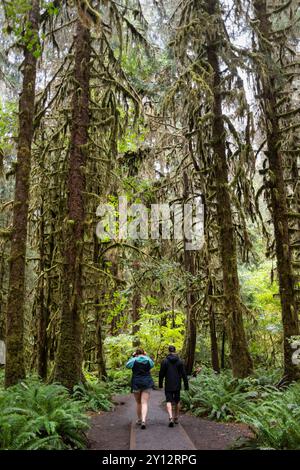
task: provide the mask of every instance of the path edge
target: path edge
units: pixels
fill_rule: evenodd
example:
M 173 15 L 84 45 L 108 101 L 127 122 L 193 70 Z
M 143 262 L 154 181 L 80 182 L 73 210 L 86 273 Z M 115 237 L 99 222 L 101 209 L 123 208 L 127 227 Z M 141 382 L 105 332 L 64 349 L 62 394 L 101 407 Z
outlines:
M 130 439 L 130 450 L 135 450 L 136 448 L 136 425 L 134 421 L 133 420 L 131 424 Z
M 179 423 L 178 425 L 177 425 L 181 432 L 184 436 L 186 440 L 187 440 L 191 447 L 190 451 L 191 450 L 197 450 L 197 448 L 196 448 L 194 443 L 191 439 L 184 427 Z

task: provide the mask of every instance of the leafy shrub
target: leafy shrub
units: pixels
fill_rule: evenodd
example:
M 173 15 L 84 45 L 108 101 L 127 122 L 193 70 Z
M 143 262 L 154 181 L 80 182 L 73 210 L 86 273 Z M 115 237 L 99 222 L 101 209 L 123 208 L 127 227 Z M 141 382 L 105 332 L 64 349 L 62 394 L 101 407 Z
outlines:
M 281 363 L 281 346 L 282 328 L 280 299 L 278 295 L 278 283 L 276 279 L 272 280 L 270 274 L 272 270 L 272 260 L 266 260 L 260 263 L 255 263 L 251 265 L 243 265 L 239 267 L 239 275 L 241 286 L 241 292 L 242 298 L 245 304 L 255 315 L 256 321 L 254 325 L 252 322 L 245 326 L 251 327 L 251 339 L 249 343 L 250 352 L 256 364 L 275 366 Z
M 147 297 L 148 306 L 147 310 L 140 308 L 140 317 L 136 324 L 138 330 L 134 338 L 129 334 L 122 333 L 115 336 L 107 336 L 104 341 L 107 370 L 111 371 L 119 369 L 124 369 L 126 363 L 131 356 L 135 348 L 133 346 L 133 339 L 138 340 L 142 348 L 146 350 L 147 354 L 154 358 L 157 358 L 155 366 L 158 368 L 162 359 L 167 354 L 167 346 L 173 343 L 179 352 L 181 350 L 183 343 L 185 323 L 184 322 L 184 315 L 180 312 L 176 311 L 175 324 L 173 324 L 173 319 L 170 319 L 170 311 L 161 312 L 161 308 L 154 304 L 155 298 Z
M 86 447 L 86 438 L 84 432 L 89 428 L 88 419 L 84 413 L 83 404 L 70 398 L 68 391 L 64 387 L 55 384 L 45 385 L 36 380 L 28 380 L 6 390 L 0 390 L 0 449 L 34 450 L 41 449 L 47 450 L 54 449 L 60 450 L 67 449 L 82 449 Z
M 130 392 L 131 384 L 131 377 L 132 373 L 131 370 L 125 369 L 121 369 L 119 370 L 113 370 L 109 371 L 108 376 L 108 383 L 110 388 L 112 392 L 112 394 L 125 394 Z
M 99 382 L 98 373 L 97 371 L 89 371 L 85 370 L 83 371 L 85 380 L 88 382 L 98 383 Z
M 252 380 L 259 386 L 274 386 L 279 382 L 282 377 L 283 373 L 281 369 L 277 368 L 268 369 L 268 370 L 260 368 L 256 368 Z
M 237 418 L 251 427 L 256 436 L 256 445 L 261 448 L 286 449 L 300 449 L 300 384 L 294 384 L 283 391 L 269 389 L 269 393 L 264 397 L 259 399 L 259 403 L 247 403 L 242 411 L 238 413 Z
M 242 443 L 243 447 L 251 448 L 255 447 L 277 449 L 300 449 L 300 383 L 293 384 L 281 391 L 273 385 L 279 382 L 280 374 L 279 370 L 266 371 L 262 369 L 256 371 L 253 376 L 243 379 L 234 379 L 229 371 L 223 372 L 218 375 L 209 369 L 203 369 L 198 376 L 190 381 L 190 392 L 183 392 L 182 401 L 185 409 L 189 410 L 197 416 L 206 416 L 211 419 L 227 421 L 233 420 L 245 423 L 251 428 L 255 436 L 254 441 Z
M 132 336 L 128 334 L 120 334 L 116 336 L 109 336 L 106 338 L 104 343 L 105 347 L 105 353 L 107 360 L 107 368 L 110 370 L 115 370 L 121 368 L 125 368 L 125 365 L 128 359 L 131 355 L 133 351 L 132 340 Z
M 88 382 L 84 384 L 75 385 L 73 394 L 74 398 L 83 402 L 87 410 L 96 411 L 101 410 L 105 411 L 109 411 L 112 407 L 111 396 L 111 391 L 107 384 L 103 382 L 97 382 L 99 383 L 92 382 Z
M 156 300 L 148 296 L 147 299 L 150 304 L 146 309 L 140 309 L 140 317 L 138 322 L 136 323 L 139 327 L 136 338 L 151 357 L 156 358 L 155 363 L 156 368 L 159 367 L 161 361 L 167 353 L 167 347 L 169 344 L 173 344 L 179 352 L 182 349 L 184 336 L 185 322 L 185 317 L 183 313 L 179 311 L 176 311 L 174 322 L 170 317 L 170 311 L 162 311 L 155 305 L 150 305 Z
M 222 371 L 219 375 L 209 368 L 203 368 L 199 375 L 190 381 L 190 391 L 183 394 L 182 401 L 185 409 L 192 411 L 196 416 L 206 416 L 211 419 L 227 421 L 235 419 L 238 413 L 249 403 L 265 397 L 272 393 L 274 389 L 273 385 L 278 381 L 279 375 L 277 371 L 271 373 L 261 370 L 256 372 L 253 376 L 243 379 L 234 379 L 230 371 Z
M 253 397 L 253 392 L 247 390 L 249 384 L 242 380 L 233 379 L 227 371 L 217 375 L 209 369 L 203 369 L 198 376 L 190 381 L 190 391 L 183 393 L 182 401 L 185 408 L 190 410 L 197 416 L 206 416 L 210 419 L 221 420 L 227 421 L 233 419 L 238 411 L 244 406 L 245 402 Z

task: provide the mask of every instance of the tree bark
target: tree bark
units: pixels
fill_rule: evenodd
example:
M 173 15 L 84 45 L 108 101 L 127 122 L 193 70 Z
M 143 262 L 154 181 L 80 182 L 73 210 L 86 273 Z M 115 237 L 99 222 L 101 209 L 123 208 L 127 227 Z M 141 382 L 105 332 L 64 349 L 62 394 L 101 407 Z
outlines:
M 184 352 L 185 366 L 187 374 L 191 374 L 193 370 L 195 358 L 196 341 L 197 333 L 197 327 L 196 322 L 195 309 L 194 305 L 197 299 L 195 294 L 191 291 L 190 286 L 187 287 L 186 300 L 187 304 L 186 311 L 186 327 L 184 347 Z M 194 252 L 185 250 L 184 254 L 184 258 L 185 270 L 189 273 L 193 275 L 195 274 L 195 267 Z
M 52 298 L 52 280 L 50 270 L 52 265 L 54 249 L 55 249 L 54 237 L 55 223 L 52 212 L 51 211 L 50 233 L 48 236 L 48 243 L 46 243 L 45 224 L 45 220 L 43 215 L 44 211 L 44 203 L 41 203 L 41 210 L 40 243 L 39 247 L 40 265 L 39 271 L 44 274 L 40 278 L 38 289 L 39 289 L 39 298 L 38 305 L 39 309 L 38 324 L 38 348 L 37 352 L 38 374 L 42 379 L 46 379 L 48 371 L 49 341 L 47 330 L 50 318 L 50 309 Z M 46 245 L 48 245 L 48 252 L 47 254 Z
M 75 43 L 75 63 L 74 80 L 76 88 L 73 98 L 72 109 L 72 119 L 71 140 L 69 160 L 69 176 L 68 180 L 67 215 L 66 228 L 64 236 L 64 247 L 65 253 L 64 266 L 63 301 L 61 317 L 59 341 L 55 367 L 54 380 L 61 383 L 71 390 L 75 384 L 82 380 L 82 327 L 80 318 L 82 298 L 82 259 L 84 239 L 84 222 L 85 218 L 84 201 L 84 195 L 86 184 L 84 169 L 86 164 L 86 145 L 88 144 L 90 75 L 91 41 L 90 31 L 78 19 Z
M 136 335 L 139 331 L 140 327 L 136 323 L 139 319 L 140 318 L 141 298 L 141 293 L 140 291 L 137 287 L 134 291 L 132 301 L 132 320 L 133 324 L 132 329 L 132 335 Z M 134 337 L 133 340 L 133 347 L 135 348 L 139 346 L 140 342 L 138 338 Z
M 210 333 L 211 353 L 211 357 L 212 367 L 215 372 L 219 373 L 220 371 L 218 344 L 216 330 L 215 314 L 214 309 L 213 303 L 214 302 L 210 301 L 209 310 L 209 323 Z M 212 286 L 210 281 L 208 292 L 210 296 L 211 294 L 212 296 Z
M 105 360 L 103 342 L 102 321 L 102 317 L 101 313 L 98 308 L 97 310 L 96 317 L 96 358 L 98 370 L 98 377 L 101 381 L 102 380 L 107 378 L 107 374 Z
M 212 145 L 215 157 L 215 169 L 217 212 L 219 231 L 219 243 L 221 256 L 223 276 L 224 305 L 227 318 L 228 336 L 230 343 L 232 370 L 235 377 L 245 377 L 252 372 L 252 361 L 248 350 L 242 315 L 242 307 L 239 292 L 239 283 L 237 267 L 237 262 L 236 243 L 232 217 L 230 194 L 228 189 L 229 173 L 226 155 L 226 133 L 222 113 L 222 104 L 221 75 L 219 61 L 219 38 L 212 39 L 208 37 L 208 44 L 207 48 L 208 62 L 213 72 L 213 102 Z M 217 0 L 207 0 L 207 11 L 212 16 L 218 13 L 219 4 Z
M 268 150 L 267 155 L 269 163 L 270 178 L 269 187 L 271 195 L 271 205 L 276 247 L 277 266 L 278 274 L 282 314 L 284 349 L 284 379 L 289 382 L 300 378 L 299 368 L 292 361 L 293 350 L 290 345 L 290 337 L 299 335 L 299 325 L 295 295 L 290 242 L 288 217 L 287 196 L 284 178 L 284 168 L 281 150 L 281 141 L 280 126 L 276 104 L 277 100 L 276 85 L 278 85 L 278 72 L 269 66 L 272 61 L 272 27 L 267 10 L 267 0 L 257 0 L 253 2 L 260 33 L 258 39 L 261 56 L 267 60 L 263 73 L 259 73 L 263 96 L 262 100 L 265 118 L 267 143 Z
M 34 110 L 37 64 L 36 48 L 30 49 L 25 46 L 23 68 L 23 83 L 19 103 L 19 124 L 17 158 L 15 191 L 13 213 L 13 231 L 11 243 L 10 264 L 6 329 L 6 351 L 5 386 L 7 387 L 15 384 L 25 377 L 23 329 L 24 331 L 24 296 L 27 230 L 31 160 L 31 150 L 34 131 Z M 40 0 L 32 0 L 28 20 L 32 34 L 31 38 L 39 33 L 40 11 Z
M 191 374 L 194 366 L 196 345 L 197 333 L 197 326 L 195 310 L 195 304 L 197 300 L 197 295 L 193 291 L 190 280 L 188 279 L 186 297 L 186 327 L 183 356 L 185 361 L 185 366 L 187 374 Z M 195 259 L 195 255 L 194 251 L 188 250 L 186 248 L 186 240 L 184 243 L 184 267 L 186 272 L 193 276 L 196 274 Z M 186 201 L 189 196 L 189 182 L 187 172 L 183 172 L 183 200 Z
M 99 296 L 99 290 L 100 289 L 96 288 L 97 293 L 95 298 L 96 310 L 95 334 L 96 352 L 96 360 L 98 372 L 98 379 L 102 380 L 107 378 L 107 373 L 106 366 L 104 349 L 103 340 L 103 314 L 102 307 L 100 304 L 100 298 L 105 296 L 105 292 L 103 291 L 100 293 L 103 294 Z M 99 255 L 99 240 L 94 232 L 94 249 L 93 260 L 95 267 L 102 261 Z M 101 267 L 104 269 L 104 266 Z
M 221 369 L 225 369 L 225 353 L 226 335 L 226 329 L 227 328 L 223 327 L 222 337 L 221 354 Z
M 3 308 L 4 288 L 5 263 L 5 245 L 6 244 L 2 243 L 0 245 L 0 249 L 3 250 L 0 254 L 0 340 L 4 340 L 5 338 L 5 313 Z

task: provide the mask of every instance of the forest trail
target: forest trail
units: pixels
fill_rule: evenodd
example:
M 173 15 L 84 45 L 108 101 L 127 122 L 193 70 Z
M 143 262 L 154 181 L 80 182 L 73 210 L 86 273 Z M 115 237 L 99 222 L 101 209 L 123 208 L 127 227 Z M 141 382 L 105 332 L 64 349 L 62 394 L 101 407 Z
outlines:
M 250 436 L 249 430 L 242 425 L 218 423 L 190 415 L 181 415 L 180 424 L 172 428 L 168 428 L 168 416 L 162 404 L 164 397 L 163 392 L 154 390 L 151 395 L 147 426 L 147 430 L 141 430 L 135 423 L 135 405 L 134 398 L 129 395 L 115 397 L 116 406 L 114 411 L 92 416 L 92 426 L 88 436 L 92 450 L 193 450 L 197 449 L 206 450 L 224 450 L 231 446 L 238 438 Z

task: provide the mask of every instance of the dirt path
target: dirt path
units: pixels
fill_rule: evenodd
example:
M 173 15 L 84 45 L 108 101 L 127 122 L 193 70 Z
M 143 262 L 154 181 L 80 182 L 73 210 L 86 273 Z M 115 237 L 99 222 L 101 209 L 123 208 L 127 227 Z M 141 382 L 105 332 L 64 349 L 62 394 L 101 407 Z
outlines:
M 168 428 L 168 416 L 166 412 L 162 407 L 162 403 L 164 396 L 162 392 L 158 391 L 153 391 L 151 395 L 151 400 L 146 430 L 141 430 L 133 421 L 132 425 L 131 440 L 131 444 L 130 448 L 133 450 L 195 450 L 196 448 L 191 440 L 181 425 L 177 425 L 173 428 Z
M 180 425 L 168 429 L 168 417 L 162 403 L 164 396 L 161 391 L 153 391 L 151 395 L 147 426 L 147 430 L 141 430 L 135 423 L 135 406 L 134 399 L 131 395 L 114 397 L 118 404 L 113 412 L 92 416 L 92 426 L 88 436 L 92 450 L 191 450 L 198 449 L 221 450 L 229 447 L 240 437 L 249 436 L 249 431 L 241 425 L 217 423 L 189 415 L 181 415 Z

